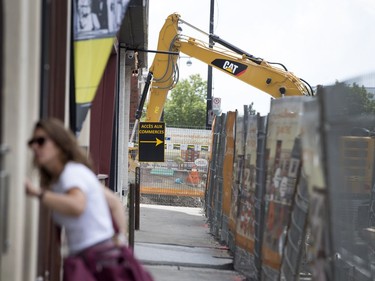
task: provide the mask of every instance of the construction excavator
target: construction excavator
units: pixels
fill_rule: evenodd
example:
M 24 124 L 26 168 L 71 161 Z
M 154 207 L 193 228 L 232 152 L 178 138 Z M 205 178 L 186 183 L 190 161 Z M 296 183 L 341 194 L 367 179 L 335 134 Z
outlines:
M 183 53 L 188 56 L 195 58 L 240 80 L 256 88 L 269 94 L 274 98 L 280 98 L 286 96 L 298 96 L 305 95 L 309 96 L 313 95 L 313 91 L 310 85 L 302 79 L 297 77 L 282 64 L 269 62 L 261 58 L 256 57 L 225 41 L 213 34 L 208 34 L 185 21 L 181 19 L 180 14 L 174 13 L 167 18 L 159 34 L 159 39 L 155 57 L 149 71 L 136 115 L 136 122 L 129 143 L 133 142 L 140 118 L 141 118 L 148 91 L 150 94 L 145 116 L 145 122 L 158 122 L 161 118 L 168 93 L 177 83 L 179 78 L 178 63 L 179 54 Z M 208 36 L 212 43 L 210 44 L 189 36 L 184 35 L 180 32 L 182 23 L 195 30 Z
M 305 81 L 297 77 L 282 64 L 270 62 L 250 54 L 212 34 L 208 34 L 181 19 L 180 15 L 175 13 L 170 15 L 166 20 L 159 34 L 159 39 L 156 54 L 149 71 L 139 106 L 136 115 L 136 121 L 130 141 L 132 142 L 141 117 L 148 92 L 150 96 L 145 114 L 145 122 L 158 122 L 161 118 L 168 93 L 177 83 L 179 78 L 178 61 L 180 53 L 199 60 L 264 92 L 275 98 L 279 98 L 291 96 L 314 96 L 313 88 Z M 366 211 L 369 207 L 370 195 L 375 189 L 372 185 L 373 173 L 372 169 L 374 160 L 373 154 L 364 149 L 373 150 L 375 146 L 374 138 L 375 134 L 365 129 L 355 128 L 350 135 L 341 137 L 341 155 L 346 175 L 345 182 L 351 194 L 355 194 L 356 200 L 365 196 L 365 204 L 354 203 L 360 206 L 364 205 Z M 208 36 L 210 44 L 189 36 L 183 35 L 180 28 L 184 24 Z M 371 198 L 371 219 L 374 220 L 373 209 L 375 204 Z M 137 161 L 133 158 L 130 162 L 134 165 Z M 366 165 L 366 169 L 360 165 Z M 136 152 L 131 155 L 136 156 Z

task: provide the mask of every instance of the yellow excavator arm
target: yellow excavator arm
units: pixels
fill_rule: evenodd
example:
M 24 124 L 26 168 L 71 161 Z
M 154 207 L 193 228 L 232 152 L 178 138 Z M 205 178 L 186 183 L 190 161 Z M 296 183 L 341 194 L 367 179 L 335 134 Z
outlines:
M 275 98 L 286 96 L 312 95 L 312 89 L 307 83 L 290 72 L 281 64 L 277 67 L 274 64 L 253 56 L 212 34 L 208 34 L 210 38 L 216 44 L 211 48 L 208 44 L 194 38 L 182 35 L 179 31 L 179 23 L 184 23 L 195 28 L 181 19 L 179 14 L 172 14 L 167 19 L 159 34 L 159 39 L 156 53 L 150 72 L 153 77 L 150 86 L 150 95 L 146 115 L 146 121 L 159 121 L 161 117 L 168 92 L 178 82 L 178 70 L 177 61 L 179 53 L 183 53 L 191 57 L 195 58 L 240 80 L 258 89 L 267 93 Z

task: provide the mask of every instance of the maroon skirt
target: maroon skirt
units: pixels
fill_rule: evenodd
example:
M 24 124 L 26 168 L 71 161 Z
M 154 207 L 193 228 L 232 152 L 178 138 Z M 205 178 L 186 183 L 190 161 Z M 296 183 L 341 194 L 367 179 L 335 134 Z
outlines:
M 118 246 L 110 239 L 89 248 L 76 255 L 67 257 L 64 261 L 64 281 L 136 281 L 151 281 L 153 280 L 151 276 L 134 256 L 131 250 L 126 246 Z

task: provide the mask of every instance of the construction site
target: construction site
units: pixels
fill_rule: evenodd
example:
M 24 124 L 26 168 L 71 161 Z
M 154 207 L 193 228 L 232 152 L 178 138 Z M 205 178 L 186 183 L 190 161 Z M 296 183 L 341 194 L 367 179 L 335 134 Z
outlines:
M 184 17 L 184 4 L 180 4 L 181 10 L 168 13 L 164 6 L 145 0 L 94 0 L 54 1 L 40 0 L 33 4 L 26 0 L 0 0 L 0 281 L 64 281 L 64 261 L 69 257 L 61 241 L 64 237 L 54 220 L 55 210 L 42 202 L 44 192 L 33 199 L 25 191 L 25 178 L 38 185 L 42 185 L 35 169 L 35 160 L 26 146 L 41 148 L 47 140 L 29 139 L 35 122 L 52 117 L 58 119 L 72 132 L 85 155 L 92 160 L 95 177 L 117 197 L 123 207 L 126 219 L 128 247 L 154 281 L 190 280 L 245 281 L 334 281 L 375 281 L 375 71 L 347 75 L 333 74 L 327 63 L 314 71 L 337 79 L 330 82 L 310 82 L 287 68 L 285 58 L 296 60 L 287 48 L 281 50 L 282 63 L 256 55 L 240 47 L 244 42 L 227 41 L 215 33 L 214 25 L 223 22 L 223 18 L 213 19 L 222 2 L 213 0 L 203 4 L 199 16 L 207 18 L 207 26 L 195 26 L 197 19 Z M 224 94 L 241 106 L 226 111 L 227 97 L 219 97 L 222 76 L 226 84 L 241 82 L 248 90 L 240 100 L 235 97 L 240 88 L 234 85 Z M 340 12 L 354 10 L 365 19 L 375 7 L 365 1 L 358 4 L 349 2 Z M 184 58 L 188 65 L 201 63 L 208 75 L 201 80 L 199 75 L 184 77 Z M 149 34 L 154 28 L 153 15 L 161 13 L 160 9 L 166 12 L 156 34 Z M 266 97 L 265 110 L 258 111 L 254 96 L 260 92 Z M 225 21 L 233 31 L 251 34 L 251 29 Z M 275 37 L 284 31 L 274 23 Z M 351 57 L 348 53 L 344 58 L 355 62 L 363 59 Z M 265 3 L 263 12 L 276 8 Z M 316 53 L 326 51 L 317 44 Z M 301 21 L 307 13 L 293 19 Z M 370 34 L 369 47 L 374 42 Z M 213 77 L 220 81 L 214 86 Z M 264 50 L 271 49 L 267 42 Z M 251 10 L 250 3 L 244 9 Z

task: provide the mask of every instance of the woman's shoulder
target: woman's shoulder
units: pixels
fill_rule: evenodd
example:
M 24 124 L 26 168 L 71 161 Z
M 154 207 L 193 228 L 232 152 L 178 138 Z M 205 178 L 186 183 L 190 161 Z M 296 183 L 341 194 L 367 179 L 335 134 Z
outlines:
M 83 191 L 87 191 L 89 186 L 95 186 L 97 179 L 96 175 L 87 167 L 83 164 L 76 162 L 72 162 L 65 163 L 64 169 L 60 176 L 58 181 L 58 185 L 65 191 L 73 187 L 80 187 Z
M 70 161 L 65 165 L 64 172 L 68 173 L 72 172 L 81 173 L 88 173 L 93 174 L 92 170 L 87 167 L 87 166 L 83 164 L 78 162 Z

